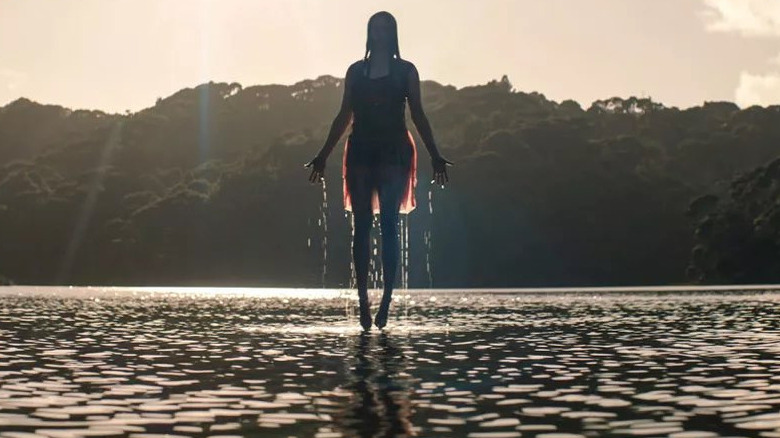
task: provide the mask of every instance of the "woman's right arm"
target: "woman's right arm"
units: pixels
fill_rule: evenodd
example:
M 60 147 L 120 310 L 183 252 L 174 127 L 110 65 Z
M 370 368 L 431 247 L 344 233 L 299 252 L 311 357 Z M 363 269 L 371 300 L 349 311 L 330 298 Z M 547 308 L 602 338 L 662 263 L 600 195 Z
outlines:
M 329 155 L 352 121 L 353 115 L 353 110 L 351 104 L 351 98 L 354 69 L 355 63 L 348 68 L 345 76 L 344 87 L 344 92 L 340 109 L 331 126 L 329 134 L 322 148 L 317 156 L 325 160 Z
M 353 116 L 353 111 L 351 103 L 351 96 L 354 73 L 356 64 L 354 64 L 349 67 L 345 76 L 344 85 L 344 92 L 340 109 L 331 125 L 328 137 L 318 154 L 310 162 L 305 165 L 306 168 L 313 168 L 309 177 L 310 182 L 314 183 L 320 180 L 324 177 L 324 171 L 326 160 L 352 120 Z

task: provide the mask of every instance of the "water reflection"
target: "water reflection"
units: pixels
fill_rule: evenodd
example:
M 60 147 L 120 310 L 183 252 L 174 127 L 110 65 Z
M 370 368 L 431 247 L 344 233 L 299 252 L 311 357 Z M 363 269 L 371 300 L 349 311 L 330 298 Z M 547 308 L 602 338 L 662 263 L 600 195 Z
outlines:
M 415 436 L 410 418 L 412 413 L 410 398 L 412 394 L 412 387 L 409 377 L 403 372 L 406 368 L 406 359 L 403 351 L 397 344 L 399 339 L 391 334 L 383 333 L 376 335 L 361 332 L 353 347 L 353 362 L 350 366 L 349 380 L 344 388 L 352 393 L 342 418 L 344 430 L 348 435 L 364 438 Z
M 166 293 L 90 288 L 0 288 L 0 436 L 128 436 L 132 438 L 159 436 L 334 437 L 423 436 L 507 437 L 668 436 L 672 438 L 722 436 L 780 436 L 780 317 L 780 294 L 711 293 L 701 294 L 541 294 L 412 292 L 408 314 L 383 331 L 360 335 L 360 326 L 344 316 L 345 298 L 336 293 L 315 298 L 297 291 L 273 296 L 236 293 Z

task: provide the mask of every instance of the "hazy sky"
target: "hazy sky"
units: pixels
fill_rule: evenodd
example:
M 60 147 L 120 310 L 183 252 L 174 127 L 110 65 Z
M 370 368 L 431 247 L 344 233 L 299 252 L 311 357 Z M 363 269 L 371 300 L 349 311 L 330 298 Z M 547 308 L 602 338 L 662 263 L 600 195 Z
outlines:
M 422 78 L 460 87 L 482 84 L 507 74 L 517 91 L 539 91 L 555 101 L 573 98 L 587 108 L 593 100 L 615 96 L 648 96 L 665 104 L 686 107 L 713 100 L 730 100 L 742 105 L 780 103 L 780 0 L 243 0 L 0 0 L 0 106 L 22 96 L 44 103 L 113 112 L 134 111 L 153 105 L 156 99 L 206 81 L 238 82 L 245 86 L 274 83 L 289 84 L 327 74 L 343 77 L 348 64 L 364 56 L 367 18 L 381 9 L 391 12 L 398 21 L 401 56 L 416 64 Z

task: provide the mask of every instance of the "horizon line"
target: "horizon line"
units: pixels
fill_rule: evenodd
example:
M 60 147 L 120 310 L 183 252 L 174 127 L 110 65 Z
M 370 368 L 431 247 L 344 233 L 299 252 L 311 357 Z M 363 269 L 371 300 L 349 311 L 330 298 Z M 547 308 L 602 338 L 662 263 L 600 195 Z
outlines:
M 156 100 L 164 100 L 184 90 L 195 90 L 205 85 L 229 84 L 238 84 L 242 89 L 253 87 L 270 87 L 274 86 L 293 87 L 305 82 L 316 81 L 324 77 L 328 77 L 341 80 L 346 78 L 325 74 L 312 79 L 310 78 L 304 79 L 288 84 L 278 83 L 243 85 L 237 81 L 218 81 L 210 80 L 206 82 L 201 82 L 193 86 L 185 86 L 164 97 L 157 97 L 154 104 L 132 111 L 128 109 L 123 112 L 110 112 L 102 109 L 88 108 L 75 108 L 56 103 L 46 103 L 24 96 L 19 96 L 0 105 L 0 109 L 12 104 L 20 100 L 26 100 L 42 106 L 54 106 L 75 112 L 79 111 L 98 112 L 108 115 L 116 115 L 123 116 L 135 114 L 153 108 L 157 105 Z M 613 99 L 620 99 L 627 100 L 633 98 L 640 100 L 648 99 L 653 102 L 661 104 L 666 109 L 688 110 L 701 107 L 710 103 L 726 103 L 735 105 L 741 111 L 752 107 L 769 108 L 780 105 L 752 105 L 743 107 L 733 101 L 725 100 L 704 100 L 698 104 L 685 107 L 673 106 L 666 106 L 663 102 L 653 100 L 652 96 L 641 96 L 633 95 L 626 97 L 616 95 L 609 97 L 595 100 L 586 107 L 583 102 L 570 98 L 557 101 L 547 97 L 544 93 L 537 91 L 523 91 L 513 86 L 510 93 L 539 94 L 549 101 L 559 105 L 563 102 L 570 101 L 576 102 L 584 111 L 598 101 L 605 101 Z M 419 83 L 433 82 L 444 87 L 452 87 L 457 91 L 467 88 L 485 86 L 493 82 L 500 82 L 502 79 L 492 79 L 487 82 L 479 84 L 465 85 L 460 87 L 450 84 L 444 84 L 433 79 L 421 79 Z

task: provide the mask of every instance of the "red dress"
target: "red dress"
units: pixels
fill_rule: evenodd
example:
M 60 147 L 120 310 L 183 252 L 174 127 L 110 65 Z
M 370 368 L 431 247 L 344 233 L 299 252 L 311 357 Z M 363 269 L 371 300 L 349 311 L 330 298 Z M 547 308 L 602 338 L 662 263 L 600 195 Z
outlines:
M 381 165 L 400 165 L 406 174 L 404 191 L 401 200 L 399 212 L 405 214 L 411 212 L 415 207 L 416 170 L 417 152 L 413 137 L 405 125 L 405 110 L 408 93 L 408 69 L 411 64 L 406 61 L 393 58 L 390 67 L 390 74 L 377 78 L 369 78 L 365 61 L 355 62 L 356 72 L 353 76 L 352 102 L 353 116 L 352 131 L 345 142 L 342 168 L 343 176 L 343 197 L 345 210 L 352 211 L 351 198 L 347 181 L 351 166 L 368 166 L 373 172 Z M 372 210 L 374 214 L 379 213 L 379 199 L 376 187 L 372 187 Z

